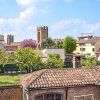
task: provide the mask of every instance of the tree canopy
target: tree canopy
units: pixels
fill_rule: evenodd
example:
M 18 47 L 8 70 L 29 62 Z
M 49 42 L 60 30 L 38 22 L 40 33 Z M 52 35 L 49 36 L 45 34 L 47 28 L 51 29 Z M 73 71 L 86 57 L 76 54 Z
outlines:
M 63 48 L 63 41 L 57 41 L 56 44 L 56 48 Z
M 42 48 L 55 48 L 55 42 L 50 38 L 48 38 L 44 40 L 41 45 Z
M 20 45 L 21 48 L 29 47 L 34 48 L 38 47 L 37 46 L 36 41 L 31 39 L 26 39 L 22 41 Z
M 64 48 L 66 53 L 73 53 L 74 50 L 76 50 L 76 40 L 69 36 L 68 36 L 64 39 L 63 44 L 63 48 Z
M 59 54 L 49 54 L 49 56 L 46 62 L 47 69 L 48 68 L 63 68 L 64 67 L 64 63 L 62 59 L 61 59 Z
M 0 51 L 0 65 L 4 64 L 5 52 L 1 50 Z
M 41 63 L 41 59 L 37 51 L 32 49 L 33 48 L 24 48 L 22 49 L 18 49 L 14 54 L 14 59 L 16 60 L 18 67 L 19 65 L 20 70 L 25 69 L 23 68 L 27 68 L 27 70 L 28 72 L 34 68 L 35 68 L 38 63 Z
M 89 57 L 85 59 L 80 60 L 82 61 L 81 62 L 82 67 L 87 68 L 89 68 L 96 67 L 98 62 L 95 57 Z
M 5 51 L 0 50 L 0 65 L 4 66 L 3 67 L 8 63 L 10 62 L 10 57 L 11 59 L 10 55 L 6 55 L 5 52 Z

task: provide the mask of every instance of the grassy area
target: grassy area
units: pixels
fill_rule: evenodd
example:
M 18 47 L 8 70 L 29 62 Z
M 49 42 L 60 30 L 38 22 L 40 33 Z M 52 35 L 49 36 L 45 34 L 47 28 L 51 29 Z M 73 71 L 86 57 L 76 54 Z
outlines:
M 20 82 L 20 75 L 4 75 L 0 76 L 0 85 L 4 85 L 15 84 L 19 84 Z

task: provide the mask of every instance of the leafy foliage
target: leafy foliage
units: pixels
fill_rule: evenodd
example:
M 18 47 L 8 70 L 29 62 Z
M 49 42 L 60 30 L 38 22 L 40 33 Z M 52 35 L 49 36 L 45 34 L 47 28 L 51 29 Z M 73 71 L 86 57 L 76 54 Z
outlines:
M 63 60 L 61 59 L 59 54 L 49 54 L 49 57 L 46 63 L 47 68 L 63 68 L 64 64 Z
M 36 67 L 40 62 L 41 64 L 41 59 L 37 51 L 32 49 L 33 48 L 22 48 L 24 49 L 20 49 L 16 51 L 14 55 L 14 59 L 16 60 L 17 64 L 19 67 L 21 71 L 25 68 L 27 68 L 27 72 L 30 72 L 30 69 L 32 72 L 32 69 Z
M 63 42 L 63 48 L 65 49 L 66 53 L 72 53 L 75 49 L 76 51 L 76 40 L 69 36 L 65 38 Z
M 9 63 L 10 59 L 10 56 L 6 55 L 5 52 L 5 51 L 0 50 L 0 65 L 2 65 L 4 67 L 5 64 Z
M 57 41 L 56 46 L 56 48 L 63 48 L 63 41 Z
M 5 52 L 4 51 L 0 50 L 0 66 L 2 63 L 3 58 L 5 54 Z
M 97 61 L 95 57 L 89 57 L 84 60 L 81 60 L 81 65 L 86 68 L 90 68 L 98 66 L 97 65 Z
M 44 40 L 41 45 L 42 48 L 55 48 L 55 44 L 56 45 L 54 41 L 50 38 L 48 38 Z
M 52 59 L 60 59 L 60 55 L 55 53 L 56 54 L 49 54 L 49 58 Z
M 100 59 L 98 62 L 97 60 L 97 65 L 100 66 Z
M 21 45 L 21 48 L 29 47 L 34 48 L 38 47 L 37 46 L 36 41 L 31 39 L 27 39 L 22 41 L 20 47 Z

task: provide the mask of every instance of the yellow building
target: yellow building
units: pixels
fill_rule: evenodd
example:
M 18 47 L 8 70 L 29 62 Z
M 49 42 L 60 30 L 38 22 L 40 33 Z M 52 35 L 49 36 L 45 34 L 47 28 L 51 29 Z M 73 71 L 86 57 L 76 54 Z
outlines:
M 100 44 L 97 42 L 100 42 L 100 37 L 86 36 L 82 37 L 78 37 L 77 46 L 76 51 L 73 52 L 76 54 L 80 54 L 88 56 L 96 56 L 95 53 L 99 50 L 100 46 Z

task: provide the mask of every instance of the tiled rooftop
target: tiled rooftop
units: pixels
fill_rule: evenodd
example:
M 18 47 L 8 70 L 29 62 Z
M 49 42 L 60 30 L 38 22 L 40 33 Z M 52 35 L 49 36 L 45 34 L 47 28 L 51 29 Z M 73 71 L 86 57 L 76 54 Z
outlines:
M 74 68 L 64 69 L 48 69 L 32 72 L 34 73 L 30 73 L 22 76 L 21 78 L 22 84 L 24 87 L 33 88 L 45 88 L 60 87 L 74 86 L 77 85 L 88 85 L 97 84 L 97 83 L 100 79 L 100 67 L 96 67 L 98 68 L 89 69 L 81 68 L 72 69 Z
M 100 41 L 100 36 L 96 37 L 94 37 L 90 39 L 86 40 L 84 39 L 77 41 L 78 44 L 85 43 L 97 43 L 95 42 Z
M 13 45 L 6 45 L 5 48 L 6 51 L 14 51 L 19 48 L 17 47 L 19 46 Z

